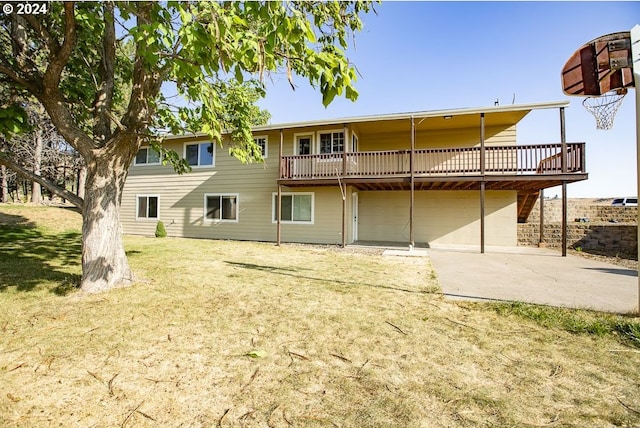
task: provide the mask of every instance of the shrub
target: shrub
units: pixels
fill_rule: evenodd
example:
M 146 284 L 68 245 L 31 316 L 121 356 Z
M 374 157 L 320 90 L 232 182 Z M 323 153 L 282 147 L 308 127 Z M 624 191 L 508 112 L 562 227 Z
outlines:
M 155 234 L 156 237 L 163 238 L 167 236 L 167 233 L 164 225 L 162 221 L 158 221 L 157 224 Z

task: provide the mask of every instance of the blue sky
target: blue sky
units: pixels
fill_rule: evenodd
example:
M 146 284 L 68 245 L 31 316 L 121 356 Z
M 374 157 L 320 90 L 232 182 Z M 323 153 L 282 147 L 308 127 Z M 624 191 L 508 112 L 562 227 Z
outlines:
M 516 104 L 568 100 L 572 103 L 566 110 L 566 132 L 568 142 L 586 141 L 588 181 L 568 185 L 568 197 L 607 197 L 636 195 L 635 92 L 630 90 L 617 114 L 613 129 L 608 131 L 595 130 L 595 121 L 582 105 L 582 98 L 565 96 L 561 90 L 560 74 L 565 62 L 582 44 L 605 34 L 629 30 L 640 21 L 640 2 L 385 2 L 374 6 L 378 13 L 364 16 L 364 30 L 356 34 L 348 55 L 361 74 L 356 86 L 361 95 L 357 102 L 337 98 L 327 109 L 322 105 L 321 96 L 300 77 L 296 78 L 297 90 L 292 91 L 284 76 L 273 75 L 267 82 L 267 97 L 259 104 L 270 111 L 273 124 L 319 119 L 440 109 L 492 106 L 497 99 L 501 105 L 511 104 L 514 98 Z M 532 112 L 518 126 L 518 142 L 524 144 L 560 142 L 558 109 Z M 548 197 L 561 192 L 555 188 L 545 191 Z

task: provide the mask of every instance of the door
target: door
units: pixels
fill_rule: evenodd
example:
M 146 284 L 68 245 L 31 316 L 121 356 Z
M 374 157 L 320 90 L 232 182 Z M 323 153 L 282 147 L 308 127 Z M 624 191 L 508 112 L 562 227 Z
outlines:
M 352 238 L 353 242 L 358 241 L 358 193 L 352 193 Z

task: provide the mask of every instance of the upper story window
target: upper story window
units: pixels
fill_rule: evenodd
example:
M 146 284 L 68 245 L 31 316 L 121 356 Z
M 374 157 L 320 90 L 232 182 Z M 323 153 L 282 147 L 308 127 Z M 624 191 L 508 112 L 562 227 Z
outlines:
M 202 142 L 198 143 L 185 143 L 184 156 L 190 166 L 198 167 L 201 166 L 215 166 L 215 155 L 213 143 L 209 142 Z
M 268 156 L 268 140 L 267 136 L 256 136 L 258 137 L 254 137 L 254 142 L 260 147 L 262 151 L 262 156 L 265 160 Z
M 298 155 L 308 155 L 312 153 L 313 138 L 313 134 L 306 134 L 304 135 L 296 135 L 295 138 L 295 153 Z
M 319 134 L 320 144 L 320 153 L 323 154 L 336 153 L 340 153 L 344 152 L 344 132 L 340 131 L 341 132 L 333 132 L 321 133 Z
M 141 147 L 136 156 L 134 161 L 134 165 L 156 165 L 160 164 L 160 156 L 158 152 L 154 150 L 150 147 Z

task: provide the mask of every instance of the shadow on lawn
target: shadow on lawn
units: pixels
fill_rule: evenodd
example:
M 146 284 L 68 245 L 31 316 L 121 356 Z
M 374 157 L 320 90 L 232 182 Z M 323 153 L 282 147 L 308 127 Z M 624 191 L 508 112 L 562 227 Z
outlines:
M 279 275 L 286 276 L 313 281 L 328 282 L 349 286 L 365 286 L 409 293 L 425 293 L 428 291 L 422 290 L 413 290 L 376 284 L 367 283 L 352 281 L 348 281 L 326 277 L 314 277 L 296 274 L 300 270 L 298 269 L 277 267 L 278 266 L 259 265 L 248 263 L 242 263 L 229 261 L 225 261 L 226 264 L 246 269 L 257 270 L 271 273 Z
M 37 228 L 35 224 L 22 216 L 3 213 L 0 219 L 0 292 L 4 291 L 11 287 L 15 287 L 19 291 L 28 292 L 34 290 L 43 283 L 53 283 L 53 287 L 48 291 L 60 295 L 64 295 L 77 288 L 82 275 L 63 270 L 70 266 L 79 266 L 81 261 L 81 232 L 69 232 L 49 234 Z

